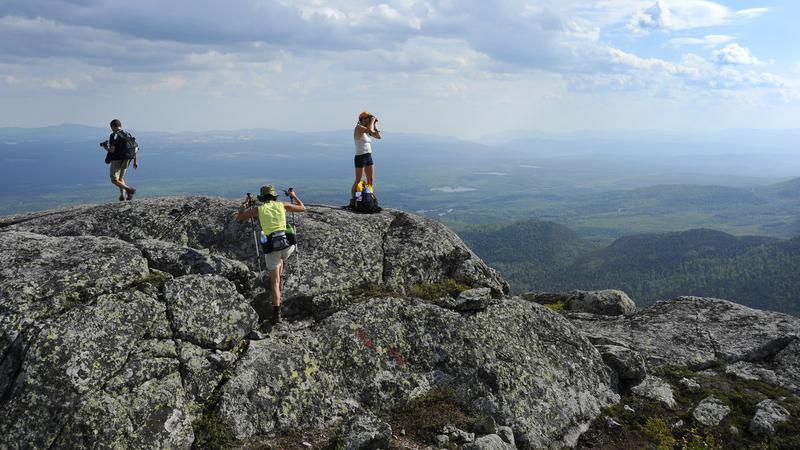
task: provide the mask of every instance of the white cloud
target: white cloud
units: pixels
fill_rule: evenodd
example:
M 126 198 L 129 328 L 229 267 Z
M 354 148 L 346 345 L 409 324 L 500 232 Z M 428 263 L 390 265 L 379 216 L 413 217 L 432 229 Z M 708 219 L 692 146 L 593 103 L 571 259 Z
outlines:
M 177 75 L 168 75 L 162 77 L 159 81 L 142 86 L 138 89 L 145 92 L 166 91 L 175 91 L 183 88 L 189 83 L 183 76 Z
M 402 45 L 392 49 L 379 49 L 368 51 L 354 51 L 346 53 L 339 61 L 340 67 L 373 73 L 377 70 L 389 73 L 434 73 L 446 75 L 464 75 L 487 69 L 491 64 L 491 59 L 486 54 L 476 51 L 461 39 L 441 39 L 420 37 L 412 39 Z
M 752 8 L 738 11 L 733 14 L 733 18 L 743 18 L 748 19 L 757 17 L 762 15 L 769 11 L 769 8 Z
M 645 33 L 651 30 L 683 30 L 707 27 L 724 24 L 737 20 L 751 19 L 767 12 L 768 8 L 756 8 L 734 11 L 721 4 L 705 0 L 657 0 L 654 4 L 636 14 L 629 24 L 629 29 L 637 33 Z
M 519 117 L 540 115 L 546 123 L 563 104 L 579 110 L 586 95 L 597 94 L 595 104 L 613 104 L 624 90 L 643 101 L 666 98 L 686 101 L 732 96 L 746 91 L 753 96 L 787 88 L 787 78 L 797 78 L 789 62 L 775 63 L 775 74 L 761 72 L 763 62 L 733 40 L 743 32 L 731 27 L 765 14 L 766 8 L 740 9 L 721 5 L 722 0 L 561 0 L 383 0 L 367 4 L 353 0 L 240 0 L 235 7 L 213 0 L 174 0 L 170 9 L 153 0 L 125 4 L 127 22 L 119 27 L 104 19 L 119 8 L 121 0 L 1 0 L 0 5 L 0 62 L 0 86 L 12 94 L 39 98 L 30 115 L 53 94 L 34 92 L 46 82 L 62 89 L 78 88 L 90 95 L 87 84 L 125 88 L 142 98 L 141 92 L 178 92 L 172 95 L 147 95 L 148 105 L 159 102 L 162 115 L 181 100 L 214 99 L 213 113 L 196 119 L 206 124 L 254 120 L 246 113 L 253 96 L 270 98 L 254 108 L 278 126 L 283 126 L 278 110 L 294 108 L 315 111 L 321 129 L 340 125 L 328 116 L 345 106 L 380 103 L 386 110 L 424 101 L 428 110 L 466 120 L 450 128 L 494 127 L 485 110 L 513 110 Z M 645 40 L 632 39 L 625 25 L 642 34 L 659 30 Z M 765 58 L 768 47 L 753 49 Z M 704 54 L 678 56 L 686 50 Z M 11 74 L 19 85 L 9 88 Z M 702 29 L 726 24 L 725 29 Z M 69 105 L 61 105 L 69 117 Z
M 688 37 L 683 37 L 673 38 L 669 40 L 669 44 L 674 47 L 685 46 L 702 46 L 706 48 L 714 48 L 731 41 L 735 38 L 727 35 L 707 35 L 702 38 Z
M 42 86 L 50 89 L 59 90 L 75 90 L 77 87 L 70 78 L 59 78 L 57 79 L 47 79 L 43 81 Z
M 750 51 L 747 47 L 743 47 L 735 43 L 732 43 L 721 49 L 715 50 L 712 54 L 712 60 L 718 64 L 729 65 L 762 65 L 764 63 L 750 53 Z
M 676 73 L 678 70 L 676 65 L 670 62 L 656 58 L 643 58 L 631 53 L 628 53 L 615 48 L 608 48 L 613 63 L 630 66 L 631 68 L 644 70 L 661 69 L 671 73 Z
M 631 74 L 598 74 L 586 75 L 582 74 L 571 77 L 568 82 L 568 86 L 571 91 L 578 92 L 597 92 L 620 91 L 637 91 L 646 89 L 654 85 L 651 77 L 638 76 Z
M 22 83 L 20 79 L 12 75 L 7 75 L 3 76 L 3 81 L 8 84 L 17 84 Z
M 667 89 L 672 91 L 689 89 L 714 90 L 781 89 L 786 86 L 786 80 L 779 75 L 754 71 L 740 71 L 730 63 L 720 65 L 715 59 L 711 61 L 695 54 L 686 54 L 678 63 L 656 58 L 646 58 L 614 48 L 608 48 L 610 57 L 617 66 L 617 72 L 577 76 L 570 79 L 570 88 L 577 91 L 596 92 L 606 90 L 648 90 Z M 738 55 L 737 51 L 730 54 Z

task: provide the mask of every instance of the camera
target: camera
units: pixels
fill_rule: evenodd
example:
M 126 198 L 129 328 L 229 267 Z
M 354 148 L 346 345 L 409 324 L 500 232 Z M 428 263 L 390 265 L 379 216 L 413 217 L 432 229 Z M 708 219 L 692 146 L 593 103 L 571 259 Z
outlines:
M 104 148 L 107 149 L 108 149 L 109 145 L 109 141 L 107 140 L 102 142 L 99 145 Z

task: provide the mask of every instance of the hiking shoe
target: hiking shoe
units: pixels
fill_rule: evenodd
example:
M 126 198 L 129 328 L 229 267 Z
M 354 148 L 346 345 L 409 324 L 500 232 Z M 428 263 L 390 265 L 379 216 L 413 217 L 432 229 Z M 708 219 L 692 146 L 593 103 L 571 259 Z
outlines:
M 129 190 L 127 192 L 127 200 L 132 200 L 135 193 L 136 193 L 136 189 L 134 188 L 129 188 Z
M 126 200 L 126 197 L 124 195 L 120 195 L 119 197 L 119 201 L 122 202 Z
M 282 314 L 280 305 L 277 306 L 273 306 L 272 311 L 271 321 L 273 325 L 275 325 L 282 322 Z

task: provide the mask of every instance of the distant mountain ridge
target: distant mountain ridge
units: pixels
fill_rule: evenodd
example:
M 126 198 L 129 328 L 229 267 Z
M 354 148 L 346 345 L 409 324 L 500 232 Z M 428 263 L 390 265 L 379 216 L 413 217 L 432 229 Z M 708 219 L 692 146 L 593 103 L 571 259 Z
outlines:
M 353 129 L 313 131 L 279 130 L 267 128 L 249 128 L 225 130 L 201 130 L 178 131 L 140 130 L 133 124 L 124 124 L 138 134 L 154 139 L 182 139 L 194 137 L 200 137 L 211 140 L 225 141 L 247 139 L 274 139 L 278 140 L 303 138 L 308 140 L 336 138 L 351 135 Z M 0 127 L 0 141 L 19 140 L 36 141 L 95 139 L 110 133 L 109 127 L 103 127 L 75 124 L 63 124 L 57 125 L 31 128 L 13 127 Z M 448 143 L 459 142 L 467 142 L 454 137 L 422 133 L 393 133 L 393 138 L 400 141 L 419 140 Z
M 800 199 L 800 178 L 795 178 L 783 182 L 753 189 L 756 192 L 765 196 L 774 196 L 786 199 Z
M 680 143 L 650 148 L 645 142 L 615 141 L 601 137 L 579 141 L 551 140 L 541 146 L 501 146 L 497 142 L 487 145 L 447 137 L 393 132 L 387 128 L 384 138 L 373 146 L 378 170 L 377 192 L 384 205 L 425 213 L 456 227 L 535 218 L 562 223 L 596 243 L 609 244 L 613 239 L 632 234 L 708 227 L 739 235 L 748 234 L 788 238 L 800 233 L 800 196 L 796 196 L 798 182 L 769 186 L 800 174 L 800 159 L 771 154 L 770 148 L 723 146 L 732 155 L 702 154 L 688 157 L 673 148 Z M 236 199 L 269 179 L 278 185 L 296 187 L 315 203 L 346 204 L 352 177 L 352 130 L 338 130 L 314 132 L 253 129 L 166 133 L 138 130 L 134 123 L 125 123 L 141 143 L 141 169 L 132 172 L 130 181 L 140 189 L 141 198 L 168 195 L 207 195 Z M 0 214 L 40 210 L 58 206 L 115 200 L 114 188 L 110 185 L 99 142 L 108 138 L 108 128 L 64 125 L 34 129 L 7 128 L 0 130 Z
M 516 291 L 554 291 L 574 289 L 591 289 L 619 288 L 630 294 L 638 304 L 648 304 L 678 295 L 693 295 L 731 299 L 747 306 L 784 312 L 796 315 L 800 313 L 800 237 L 785 240 L 756 236 L 735 236 L 711 229 L 695 229 L 677 232 L 643 234 L 621 237 L 605 248 L 596 249 L 565 227 L 536 221 L 526 221 L 508 225 L 461 231 L 461 236 L 476 253 L 500 271 Z M 509 241 L 502 247 L 492 248 L 501 239 Z M 569 249 L 569 251 L 553 251 L 553 249 Z

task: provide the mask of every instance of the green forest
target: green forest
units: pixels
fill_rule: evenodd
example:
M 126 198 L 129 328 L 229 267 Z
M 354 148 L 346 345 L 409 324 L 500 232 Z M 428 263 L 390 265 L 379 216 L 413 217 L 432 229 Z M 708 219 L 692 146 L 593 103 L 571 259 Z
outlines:
M 679 232 L 639 234 L 620 238 L 607 247 L 595 247 L 568 228 L 551 222 L 529 220 L 502 225 L 468 227 L 458 232 L 477 254 L 502 273 L 516 292 L 615 288 L 627 292 L 639 306 L 682 295 L 693 295 L 726 299 L 756 308 L 778 311 L 797 315 L 800 311 L 800 237 L 786 240 L 752 236 L 738 237 L 716 230 L 696 229 Z

